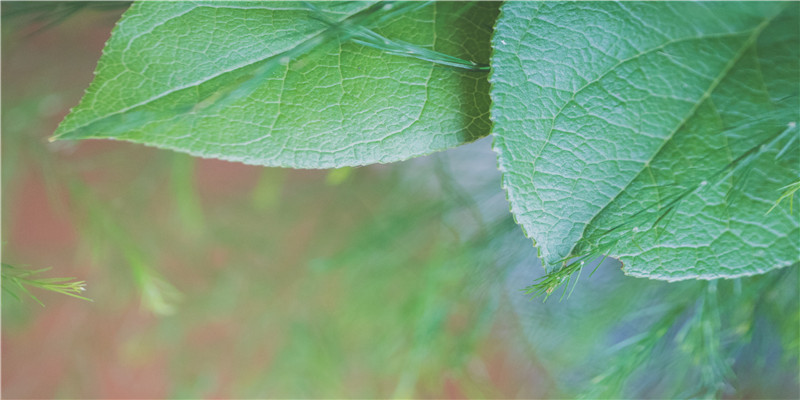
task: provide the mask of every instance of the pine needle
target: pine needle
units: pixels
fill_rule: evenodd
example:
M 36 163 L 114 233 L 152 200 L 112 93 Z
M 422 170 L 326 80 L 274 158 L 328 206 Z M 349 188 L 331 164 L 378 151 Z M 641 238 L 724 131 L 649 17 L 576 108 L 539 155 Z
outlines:
M 62 294 L 84 300 L 89 301 L 94 301 L 81 295 L 86 289 L 86 281 L 78 281 L 71 277 L 67 278 L 40 278 L 36 276 L 50 270 L 52 268 L 45 268 L 37 270 L 28 270 L 19 268 L 2 262 L 2 289 L 16 299 L 21 301 L 20 297 L 15 291 L 19 291 L 28 296 L 44 307 L 44 303 L 27 288 L 36 288 Z
M 766 214 L 768 214 L 781 204 L 782 201 L 787 198 L 789 199 L 789 205 L 790 215 L 794 214 L 793 213 L 793 203 L 794 195 L 800 188 L 800 180 L 795 182 L 784 187 L 780 189 L 784 191 L 783 193 L 777 200 L 772 207 L 768 210 Z

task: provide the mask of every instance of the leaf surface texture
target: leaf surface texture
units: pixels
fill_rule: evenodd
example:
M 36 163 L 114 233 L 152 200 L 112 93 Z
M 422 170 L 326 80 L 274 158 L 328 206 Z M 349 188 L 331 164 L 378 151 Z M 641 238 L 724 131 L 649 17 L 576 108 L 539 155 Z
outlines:
M 788 206 L 766 214 L 780 194 L 780 188 L 794 181 L 800 173 L 800 143 L 798 139 L 799 13 L 798 3 L 691 3 L 683 2 L 561 3 L 507 2 L 502 8 L 493 40 L 492 107 L 494 143 L 512 211 L 519 224 L 535 242 L 545 263 L 552 269 L 572 258 L 584 259 L 604 254 L 622 259 L 626 274 L 668 280 L 745 276 L 800 262 L 798 214 L 790 215 Z
M 488 63 L 490 32 L 499 7 L 494 4 L 436 3 L 432 4 L 339 2 L 330 3 L 205 1 L 201 2 L 137 2 L 123 15 L 100 59 L 95 78 L 81 102 L 61 124 L 53 137 L 57 139 L 107 138 L 125 140 L 210 157 L 252 164 L 301 168 L 327 168 L 403 160 L 473 141 L 490 133 L 487 72 L 448 67 L 416 57 L 408 57 L 357 42 L 359 29 L 368 29 L 378 37 L 435 52 L 477 63 Z

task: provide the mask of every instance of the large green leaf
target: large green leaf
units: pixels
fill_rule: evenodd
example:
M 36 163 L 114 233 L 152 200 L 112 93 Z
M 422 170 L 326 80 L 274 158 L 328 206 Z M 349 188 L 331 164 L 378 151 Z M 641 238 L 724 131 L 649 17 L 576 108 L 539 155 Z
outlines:
M 784 186 L 797 180 L 800 168 L 800 143 L 797 139 L 800 30 L 798 3 L 560 3 L 509 2 L 502 7 L 493 42 L 492 113 L 496 151 L 513 214 L 536 244 L 543 259 L 552 269 L 574 256 L 584 260 L 602 253 L 621 258 L 626 274 L 670 280 L 745 276 L 800 262 L 800 217 L 782 206 L 767 214 Z
M 63 121 L 53 137 L 57 139 L 111 138 L 147 144 L 203 156 L 263 165 L 303 168 L 322 168 L 396 161 L 456 146 L 489 134 L 489 94 L 485 71 L 445 66 L 451 58 L 465 61 L 462 67 L 488 63 L 490 32 L 499 7 L 495 4 L 421 3 L 393 3 L 206 2 L 138 2 L 122 17 L 101 57 L 94 80 L 78 107 Z

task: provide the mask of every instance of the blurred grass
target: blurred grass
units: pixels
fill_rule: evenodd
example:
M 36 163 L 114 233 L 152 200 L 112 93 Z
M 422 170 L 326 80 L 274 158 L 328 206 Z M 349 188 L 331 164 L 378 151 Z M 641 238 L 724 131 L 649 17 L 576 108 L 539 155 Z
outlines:
M 36 242 L 40 252 L 60 253 L 61 269 L 83 263 L 92 269 L 78 268 L 90 282 L 97 302 L 91 317 L 83 316 L 82 324 L 98 324 L 138 303 L 142 313 L 162 316 L 117 346 L 122 360 L 153 363 L 155 348 L 167 349 L 170 384 L 163 396 L 193 398 L 217 395 L 237 397 L 413 397 L 421 393 L 440 394 L 443 375 L 469 380 L 465 365 L 480 357 L 479 346 L 489 333 L 499 298 L 480 269 L 492 267 L 491 259 L 460 239 L 441 216 L 460 207 L 452 197 L 439 191 L 439 182 L 432 179 L 434 164 L 427 161 L 408 172 L 401 166 L 310 172 L 236 166 L 121 144 L 49 144 L 43 140 L 59 118 L 42 118 L 43 102 L 54 93 L 43 88 L 13 103 L 4 103 L 3 189 L 4 235 L 10 245 L 3 259 L 25 259 L 27 246 L 13 234 L 19 218 L 14 205 L 28 200 L 13 195 L 29 179 L 44 181 L 53 212 L 66 217 L 77 232 L 76 250 L 57 250 Z M 91 397 L 90 389 L 74 383 L 83 381 L 100 355 L 76 354 L 66 347 L 59 350 L 70 372 L 56 381 L 40 377 L 57 397 Z M 58 35 L 60 30 L 75 29 L 68 19 L 35 35 Z M 472 395 L 495 395 L 503 389 L 473 384 Z M 79 92 L 80 83 L 74 92 L 56 94 L 66 107 Z M 36 330 L 29 320 L 8 321 L 19 330 Z M 4 386 L 13 392 L 14 375 L 4 378 Z M 72 340 L 88 340 L 86 332 L 76 331 Z M 66 303 L 63 299 L 46 298 L 51 307 Z

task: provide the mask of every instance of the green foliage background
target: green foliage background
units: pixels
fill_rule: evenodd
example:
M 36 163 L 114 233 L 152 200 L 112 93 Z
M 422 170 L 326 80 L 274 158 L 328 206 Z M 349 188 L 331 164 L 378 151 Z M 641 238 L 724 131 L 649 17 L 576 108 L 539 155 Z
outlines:
M 3 3 L 3 64 L 2 122 L 3 262 L 34 268 L 52 266 L 55 276 L 77 276 L 87 281 L 93 303 L 41 293 L 45 307 L 3 295 L 3 396 L 12 398 L 165 397 L 487 397 L 491 398 L 612 397 L 683 397 L 798 398 L 800 300 L 797 267 L 745 279 L 670 283 L 623 277 L 617 263 L 609 260 L 590 277 L 588 267 L 568 300 L 532 301 L 521 290 L 543 273 L 535 252 L 510 215 L 488 139 L 452 151 L 399 164 L 327 171 L 297 171 L 235 165 L 118 143 L 47 143 L 47 138 L 70 106 L 80 98 L 107 34 L 121 9 L 108 14 L 84 11 L 43 32 L 28 36 L 37 26 L 28 25 L 29 14 L 9 14 L 9 3 Z

